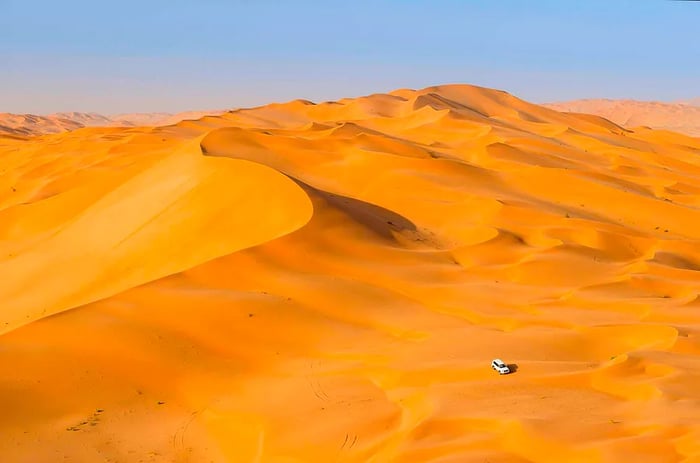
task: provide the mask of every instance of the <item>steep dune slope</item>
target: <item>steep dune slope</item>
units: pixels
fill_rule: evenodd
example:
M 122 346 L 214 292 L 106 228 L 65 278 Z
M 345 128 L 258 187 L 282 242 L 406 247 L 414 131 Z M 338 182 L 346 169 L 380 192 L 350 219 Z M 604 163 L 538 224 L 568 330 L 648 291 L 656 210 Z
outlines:
M 700 458 L 696 384 L 700 373 L 700 317 L 698 306 L 700 140 L 675 133 L 625 129 L 601 117 L 555 112 L 495 90 L 469 86 L 440 86 L 317 104 L 301 100 L 238 111 L 155 129 L 87 129 L 25 141 L 0 138 L 0 251 L 1 321 L 7 324 L 0 339 L 0 446 L 7 461 L 303 462 L 312 461 L 373 462 L 689 462 Z M 495 356 L 517 365 L 514 375 L 497 376 L 488 365 Z
M 74 138 L 70 162 L 49 141 L 50 149 L 39 148 L 28 161 L 17 151 L 4 160 L 2 168 L 13 173 L 6 183 L 14 185 L 0 208 L 0 249 L 4 258 L 0 267 L 0 298 L 3 302 L 1 333 L 40 317 L 111 295 L 135 285 L 185 269 L 218 256 L 269 240 L 303 225 L 312 214 L 307 196 L 290 181 L 271 169 L 244 161 L 230 161 L 202 158 L 196 139 L 174 147 L 151 135 L 142 135 L 140 139 L 132 138 L 125 142 L 138 148 L 132 152 L 124 144 L 84 141 L 80 135 Z M 266 206 L 271 212 L 258 214 Z M 61 144 L 68 149 L 70 140 Z M 137 149 L 148 149 L 148 155 Z

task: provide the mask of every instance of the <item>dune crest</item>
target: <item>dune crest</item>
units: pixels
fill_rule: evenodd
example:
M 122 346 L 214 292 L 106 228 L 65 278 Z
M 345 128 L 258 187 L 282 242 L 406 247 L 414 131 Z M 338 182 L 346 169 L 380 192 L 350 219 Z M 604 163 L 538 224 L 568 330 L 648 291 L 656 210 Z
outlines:
M 562 112 L 530 103 L 503 91 L 467 85 L 441 85 L 329 102 L 291 101 L 185 120 L 163 127 L 94 127 L 31 138 L 0 135 L 0 397 L 0 447 L 5 461 L 220 462 L 548 462 L 696 461 L 700 456 L 696 384 L 700 369 L 700 315 L 698 311 L 700 139 L 677 133 L 625 126 L 596 115 Z M 488 365 L 497 356 L 512 366 L 514 373 L 500 377 Z

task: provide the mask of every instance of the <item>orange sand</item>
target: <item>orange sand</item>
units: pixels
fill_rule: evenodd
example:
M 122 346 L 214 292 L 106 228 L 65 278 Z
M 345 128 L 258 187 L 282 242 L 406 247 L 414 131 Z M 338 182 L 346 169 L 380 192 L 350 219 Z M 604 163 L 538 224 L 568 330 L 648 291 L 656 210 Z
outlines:
M 498 91 L 468 86 L 444 86 L 316 104 L 302 100 L 237 111 L 161 128 L 85 128 L 57 135 L 0 139 L 0 451 L 2 462 L 440 462 L 700 462 L 700 277 L 700 139 L 669 132 L 627 130 L 599 117 L 555 112 Z M 513 375 L 497 376 L 488 365 L 495 356 L 519 367 Z

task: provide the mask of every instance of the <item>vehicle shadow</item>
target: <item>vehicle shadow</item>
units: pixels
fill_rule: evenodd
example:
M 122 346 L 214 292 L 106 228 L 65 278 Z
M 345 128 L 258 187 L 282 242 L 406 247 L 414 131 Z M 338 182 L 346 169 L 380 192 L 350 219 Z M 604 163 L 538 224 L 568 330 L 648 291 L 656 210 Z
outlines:
M 511 373 L 513 373 L 517 372 L 518 368 L 518 365 L 516 364 L 507 364 L 507 366 L 509 369 Z

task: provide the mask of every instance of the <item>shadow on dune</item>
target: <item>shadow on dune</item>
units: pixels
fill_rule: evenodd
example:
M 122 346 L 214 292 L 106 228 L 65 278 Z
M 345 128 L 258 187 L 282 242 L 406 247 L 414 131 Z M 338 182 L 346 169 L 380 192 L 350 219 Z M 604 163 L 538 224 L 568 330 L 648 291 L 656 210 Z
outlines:
M 512 374 L 517 372 L 518 370 L 518 365 L 513 363 L 514 364 L 507 364 L 507 366 Z
M 368 228 L 383 238 L 391 240 L 395 239 L 392 232 L 406 233 L 418 241 L 424 240 L 414 223 L 403 216 L 385 208 L 368 202 L 319 189 L 280 169 L 264 157 L 269 153 L 268 149 L 255 143 L 247 145 L 239 151 L 232 149 L 230 142 L 242 134 L 248 135 L 244 129 L 234 128 L 225 128 L 211 131 L 200 144 L 201 153 L 205 156 L 217 156 L 235 159 L 243 159 L 267 166 L 285 175 L 299 186 L 313 199 L 318 199 L 343 212 L 356 222 Z M 251 149 L 255 152 L 245 151 Z
M 322 190 L 305 183 L 298 179 L 289 177 L 294 181 L 312 198 L 318 198 L 323 200 L 331 206 L 345 213 L 356 222 L 365 226 L 382 237 L 388 239 L 393 240 L 392 230 L 398 232 L 417 232 L 417 228 L 415 224 L 403 216 L 385 208 L 357 199 L 337 194 Z
M 656 252 L 654 257 L 651 261 L 664 266 L 685 270 L 700 271 L 700 265 L 681 255 L 670 252 Z

